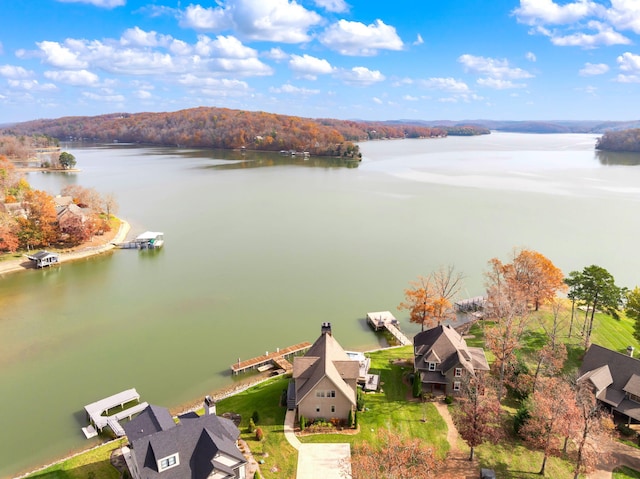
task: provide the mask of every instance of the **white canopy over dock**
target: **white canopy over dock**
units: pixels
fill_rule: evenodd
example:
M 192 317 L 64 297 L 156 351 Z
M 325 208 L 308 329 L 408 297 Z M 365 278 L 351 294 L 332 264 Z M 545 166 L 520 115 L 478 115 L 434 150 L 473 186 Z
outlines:
M 87 427 L 81 428 L 87 438 L 95 437 L 105 426 L 109 426 L 117 437 L 125 435 L 124 430 L 118 422 L 123 419 L 129 418 L 145 409 L 149 404 L 144 402 L 123 410 L 111 416 L 106 415 L 110 409 L 118 407 L 122 408 L 126 404 L 133 401 L 139 401 L 140 396 L 134 387 L 87 405 L 84 408 L 90 420 L 91 424 Z

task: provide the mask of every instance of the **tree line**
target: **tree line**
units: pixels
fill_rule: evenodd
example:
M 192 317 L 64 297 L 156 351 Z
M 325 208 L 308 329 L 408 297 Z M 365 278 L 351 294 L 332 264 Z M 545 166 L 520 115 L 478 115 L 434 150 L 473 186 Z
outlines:
M 475 448 L 485 442 L 495 442 L 511 434 L 543 453 L 539 474 L 544 475 L 548 457 L 555 455 L 564 455 L 573 461 L 575 478 L 595 465 L 601 453 L 597 446 L 612 434 L 614 426 L 611 415 L 601 407 L 589 382 L 578 378 L 566 369 L 568 355 L 566 343 L 571 342 L 588 349 L 598 321 L 597 312 L 619 318 L 623 313 L 635 322 L 635 337 L 640 341 L 640 288 L 628 289 L 617 285 L 613 276 L 604 268 L 593 264 L 566 275 L 541 253 L 526 249 L 514 250 L 507 262 L 492 257 L 485 273 L 486 296 L 481 329 L 485 347 L 493 356 L 490 373 L 477 372 L 463 376 L 461 392 L 452 411 L 460 434 L 470 447 L 472 460 Z M 411 283 L 399 308 L 408 311 L 410 321 L 420 324 L 424 330 L 456 317 L 452 302 L 461 288 L 462 275 L 452 267 L 442 268 Z M 512 418 L 502 407 L 507 396 L 520 407 Z M 533 333 L 537 336 L 535 348 L 527 340 Z M 570 455 L 566 454 L 570 442 L 574 446 Z M 535 313 L 544 306 L 544 315 Z
M 4 130 L 4 134 L 19 135 L 44 134 L 63 140 L 80 140 L 111 141 L 184 147 L 233 149 L 242 148 L 271 151 L 291 150 L 308 152 L 313 155 L 348 156 L 359 157 L 359 150 L 352 142 L 392 138 L 425 138 L 446 136 L 446 131 L 442 128 L 413 125 L 391 125 L 380 122 L 349 121 L 330 119 L 314 119 L 268 113 L 209 107 L 200 107 L 175 112 L 130 114 L 122 113 L 88 117 L 68 117 L 46 120 L 37 120 L 18 124 Z
M 111 215 L 117 211 L 117 203 L 112 195 L 100 195 L 96 190 L 76 185 L 67 185 L 60 194 L 71 199 L 66 205 L 57 205 L 54 197 L 45 191 L 33 189 L 26 179 L 17 173 L 13 164 L 4 156 L 0 155 L 0 252 L 14 252 L 19 249 L 27 250 L 52 246 L 75 246 L 91 239 L 92 235 L 101 234 L 111 229 L 110 223 Z
M 595 147 L 597 150 L 625 152 L 640 152 L 640 128 L 629 129 L 616 131 L 607 131 L 598 139 Z

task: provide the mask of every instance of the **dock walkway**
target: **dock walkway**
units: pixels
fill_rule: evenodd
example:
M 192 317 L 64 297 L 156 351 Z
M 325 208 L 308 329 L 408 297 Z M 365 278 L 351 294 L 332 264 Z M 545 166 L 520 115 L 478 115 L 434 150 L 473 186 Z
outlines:
M 81 429 L 87 438 L 95 437 L 105 426 L 109 426 L 117 437 L 125 436 L 124 430 L 118 422 L 123 419 L 129 418 L 145 409 L 149 404 L 144 402 L 118 412 L 110 416 L 106 415 L 110 409 L 118 407 L 122 408 L 126 404 L 133 401 L 139 401 L 140 397 L 135 388 L 132 388 L 100 400 L 85 406 L 84 408 L 90 420 L 90 426 Z
M 377 331 L 381 329 L 385 329 L 396 338 L 397 341 L 403 346 L 412 344 L 412 342 L 399 328 L 399 321 L 388 311 L 382 311 L 380 312 L 373 312 L 367 313 L 367 322 Z
M 305 351 L 311 347 L 311 343 L 307 342 L 303 342 L 283 349 L 278 349 L 274 352 L 267 352 L 263 355 L 243 361 L 237 360 L 239 361 L 231 366 L 231 370 L 235 374 L 246 371 L 250 369 L 256 369 L 273 363 L 277 366 L 289 372 L 292 368 L 287 358 L 300 352 Z

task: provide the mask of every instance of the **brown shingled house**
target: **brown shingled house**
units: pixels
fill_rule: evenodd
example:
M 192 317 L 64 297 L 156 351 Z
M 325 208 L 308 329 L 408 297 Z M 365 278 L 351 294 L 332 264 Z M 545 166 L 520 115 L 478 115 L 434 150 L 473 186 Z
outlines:
M 322 323 L 321 335 L 310 348 L 304 356 L 294 358 L 293 367 L 293 386 L 289 391 L 289 404 L 295 405 L 299 417 L 303 416 L 309 419 L 336 419 L 347 420 L 350 412 L 356 408 L 356 400 L 357 382 L 359 374 L 359 363 L 349 358 L 343 349 L 333 336 L 330 323 Z
M 587 351 L 583 360 L 578 381 L 589 381 L 593 387 L 597 400 L 615 414 L 621 415 L 629 425 L 632 420 L 640 421 L 640 360 L 632 358 L 633 348 L 629 349 L 626 355 L 592 343 Z
M 448 395 L 457 393 L 461 388 L 462 382 L 465 375 L 475 376 L 478 371 L 488 371 L 489 367 L 483 348 L 469 347 L 463 337 L 450 325 L 441 325 L 417 334 L 414 338 L 414 365 L 415 373 L 420 375 L 423 393 L 442 394 Z

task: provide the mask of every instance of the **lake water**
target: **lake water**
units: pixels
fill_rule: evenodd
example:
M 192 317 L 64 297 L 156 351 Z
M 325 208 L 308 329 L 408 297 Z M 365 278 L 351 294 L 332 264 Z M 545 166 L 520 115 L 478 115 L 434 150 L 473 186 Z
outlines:
M 323 321 L 332 321 L 334 334 L 345 348 L 361 350 L 377 347 L 380 341 L 362 321 L 367 311 L 392 310 L 409 333 L 417 331 L 396 308 L 409 281 L 450 263 L 466 275 L 464 297 L 483 294 L 483 272 L 490 257 L 506 259 L 513 247 L 527 247 L 542 252 L 566 273 L 594 263 L 609 269 L 620 285 L 632 287 L 639 283 L 640 173 L 637 155 L 596 155 L 594 135 L 536 135 L 495 133 L 488 136 L 362 143 L 363 161 L 357 168 L 342 167 L 320 160 L 293 159 L 270 155 L 113 146 L 70 148 L 82 172 L 66 174 L 29 173 L 28 180 L 36 187 L 56 194 L 66 184 L 75 183 L 117 196 L 121 216 L 132 224 L 132 236 L 146 230 L 164 231 L 167 243 L 159 253 L 124 250 L 42 271 L 29 271 L 0 278 L 0 426 L 0 477 L 7 477 L 74 450 L 95 444 L 82 436 L 83 405 L 134 386 L 145 401 L 172 408 L 234 381 L 228 370 L 231 363 L 303 341 L 315 341 Z

